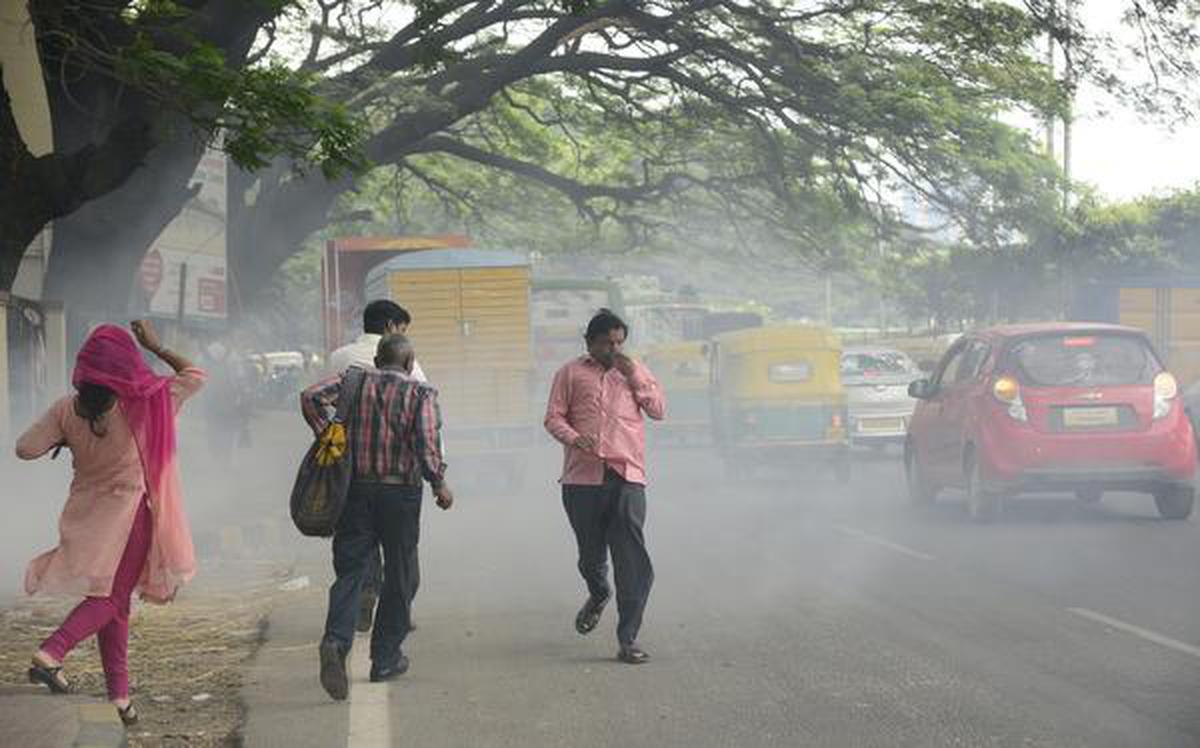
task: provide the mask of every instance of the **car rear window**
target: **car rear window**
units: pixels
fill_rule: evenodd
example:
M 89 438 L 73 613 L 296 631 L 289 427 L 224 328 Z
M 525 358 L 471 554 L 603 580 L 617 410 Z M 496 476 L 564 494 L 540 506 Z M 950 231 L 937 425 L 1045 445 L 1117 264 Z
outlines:
M 1146 341 L 1137 336 L 1107 333 L 1073 333 L 1041 336 L 1017 343 L 1011 351 L 1010 358 L 1019 377 L 1024 384 L 1035 386 L 1087 387 L 1092 386 L 1151 384 L 1154 378 L 1162 369 Z
M 902 374 L 909 373 L 910 369 L 906 357 L 899 353 L 883 352 L 873 352 L 871 353 L 851 353 L 843 354 L 841 361 L 841 373 L 845 376 L 868 376 Z

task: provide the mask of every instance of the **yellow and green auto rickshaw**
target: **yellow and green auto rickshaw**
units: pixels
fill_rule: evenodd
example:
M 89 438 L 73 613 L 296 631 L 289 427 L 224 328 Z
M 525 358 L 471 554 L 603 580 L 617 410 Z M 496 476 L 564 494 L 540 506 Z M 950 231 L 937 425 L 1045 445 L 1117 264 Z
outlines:
M 702 340 L 663 344 L 652 347 L 642 354 L 641 359 L 655 375 L 663 388 L 668 405 L 669 418 L 654 424 L 648 435 L 655 442 L 681 445 L 708 444 L 711 440 L 711 411 L 709 389 L 710 381 L 708 347 Z
M 846 427 L 847 401 L 840 379 L 841 341 L 830 329 L 818 326 L 782 325 L 746 329 L 717 335 L 710 343 L 712 424 L 718 449 L 733 475 L 743 475 L 759 464 L 825 463 L 833 468 L 839 481 L 849 480 L 850 471 L 849 437 Z

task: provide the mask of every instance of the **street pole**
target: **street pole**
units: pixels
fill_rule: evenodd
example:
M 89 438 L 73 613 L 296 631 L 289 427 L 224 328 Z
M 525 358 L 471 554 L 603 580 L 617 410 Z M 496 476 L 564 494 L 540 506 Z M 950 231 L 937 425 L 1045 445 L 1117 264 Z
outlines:
M 1062 211 L 1064 216 L 1070 211 L 1071 191 L 1072 131 L 1073 111 L 1073 67 L 1070 54 L 1070 38 L 1069 33 L 1063 44 L 1064 62 L 1064 71 L 1063 84 L 1066 90 L 1067 98 L 1063 118 L 1062 193 Z M 1062 319 L 1069 319 L 1071 314 L 1075 269 L 1074 258 L 1066 257 L 1062 265 Z M 1064 0 L 1064 24 L 1069 30 L 1072 24 L 1074 0 Z
M 1064 83 L 1068 95 L 1063 120 L 1063 182 L 1062 195 L 1064 212 L 1070 208 L 1071 188 L 1072 132 L 1073 114 L 1073 68 L 1069 45 L 1070 39 L 1069 35 L 1063 45 L 1064 59 Z M 1066 26 L 1070 29 L 1073 18 L 1073 8 L 1074 0 L 1064 0 L 1064 10 Z
M 1051 78 L 1055 78 L 1056 66 L 1053 27 L 1057 19 L 1057 0 L 1051 0 L 1049 8 L 1050 14 L 1049 18 L 1051 27 L 1048 31 L 1045 61 Z M 1045 146 L 1048 154 L 1052 159 L 1055 154 L 1055 123 L 1053 115 L 1048 115 L 1045 122 Z
M 833 327 L 833 313 L 832 309 L 833 301 L 833 287 L 832 272 L 827 272 L 825 279 L 825 318 L 826 326 Z

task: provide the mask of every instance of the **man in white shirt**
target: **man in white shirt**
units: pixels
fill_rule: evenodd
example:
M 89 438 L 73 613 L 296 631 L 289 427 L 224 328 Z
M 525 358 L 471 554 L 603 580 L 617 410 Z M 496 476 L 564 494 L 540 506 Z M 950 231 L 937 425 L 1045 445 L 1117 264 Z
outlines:
M 333 351 L 329 357 L 329 374 L 338 374 L 355 364 L 367 368 L 373 368 L 378 345 L 382 337 L 389 334 L 405 334 L 411 322 L 411 316 L 404 308 L 389 300 L 374 300 L 367 305 L 363 313 L 363 332 L 356 340 Z M 414 360 L 411 376 L 422 384 L 428 381 L 418 361 Z
M 380 340 L 386 335 L 405 334 L 411 322 L 411 316 L 404 308 L 389 300 L 381 299 L 368 303 L 363 312 L 363 332 L 356 340 L 333 351 L 329 357 L 328 375 L 339 374 L 354 364 L 369 369 L 373 368 Z M 382 566 L 379 548 L 367 559 L 359 614 L 356 627 L 359 632 L 371 631 L 375 609 L 382 584 Z M 418 361 L 414 358 L 410 377 L 425 384 L 427 379 Z M 419 566 L 414 566 L 412 591 L 414 595 L 419 584 Z

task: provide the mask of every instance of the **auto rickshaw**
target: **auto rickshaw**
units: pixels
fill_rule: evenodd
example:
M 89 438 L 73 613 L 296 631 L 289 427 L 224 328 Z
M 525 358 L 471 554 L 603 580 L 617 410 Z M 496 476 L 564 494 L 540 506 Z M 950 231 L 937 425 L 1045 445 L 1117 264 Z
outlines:
M 733 476 L 743 476 L 757 464 L 794 464 L 798 462 L 830 465 L 839 481 L 846 482 L 850 475 L 850 453 L 847 427 L 847 399 L 840 380 L 841 341 L 830 329 L 818 326 L 781 325 L 746 329 L 717 335 L 710 344 L 712 428 L 719 452 Z
M 711 410 L 709 393 L 710 367 L 706 344 L 702 341 L 686 341 L 656 346 L 646 351 L 641 358 L 660 382 L 667 400 L 670 416 L 660 423 L 655 423 L 648 436 L 657 443 L 690 444 L 708 444 L 711 440 Z

